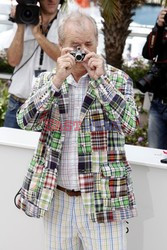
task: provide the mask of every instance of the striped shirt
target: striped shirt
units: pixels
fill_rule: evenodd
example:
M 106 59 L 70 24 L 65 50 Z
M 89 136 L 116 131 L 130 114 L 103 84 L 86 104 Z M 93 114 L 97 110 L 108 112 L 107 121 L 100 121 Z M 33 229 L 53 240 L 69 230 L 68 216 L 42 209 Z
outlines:
M 67 117 L 64 118 L 64 120 L 69 121 L 70 126 L 68 126 L 68 128 L 64 126 L 62 128 L 64 131 L 65 135 L 64 146 L 63 145 L 61 160 L 60 165 L 58 169 L 58 179 L 57 181 L 58 185 L 71 190 L 73 189 L 75 190 L 79 190 L 78 165 L 78 142 L 77 144 L 78 133 L 77 129 L 79 121 L 80 114 L 81 108 L 88 86 L 90 78 L 89 78 L 88 74 L 85 74 L 85 75 L 81 77 L 79 81 L 77 83 L 74 79 L 71 74 L 67 79 L 67 80 L 69 84 L 69 104 Z M 61 121 L 63 125 L 65 121 Z

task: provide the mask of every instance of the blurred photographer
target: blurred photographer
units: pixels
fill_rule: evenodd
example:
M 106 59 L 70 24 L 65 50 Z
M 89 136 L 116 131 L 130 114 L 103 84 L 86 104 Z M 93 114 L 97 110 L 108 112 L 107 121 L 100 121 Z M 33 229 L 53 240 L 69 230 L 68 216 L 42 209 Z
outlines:
M 6 114 L 4 125 L 6 127 L 19 128 L 16 119 L 16 113 L 18 109 L 25 101 L 28 97 L 31 91 L 33 83 L 35 79 L 41 72 L 48 71 L 52 70 L 55 66 L 57 59 L 60 54 L 59 48 L 57 44 L 58 41 L 57 36 L 57 27 L 60 19 L 61 13 L 60 9 L 64 1 L 65 0 L 39 0 L 39 6 L 37 6 L 37 1 L 31 0 L 19 0 L 17 6 L 13 7 L 10 16 L 10 20 L 11 20 L 18 24 L 12 41 L 10 45 L 7 49 L 7 56 L 9 64 L 15 67 L 11 83 L 9 90 L 10 95 L 8 107 Z
M 167 8 L 163 8 L 160 12 L 155 26 L 150 34 L 148 35 L 147 40 L 143 48 L 142 56 L 145 58 L 153 61 L 153 65 L 150 72 L 142 79 L 138 82 L 138 86 L 140 90 L 144 92 L 148 91 L 153 93 L 153 98 L 151 104 L 149 116 L 148 138 L 150 147 L 162 149 L 167 149 Z

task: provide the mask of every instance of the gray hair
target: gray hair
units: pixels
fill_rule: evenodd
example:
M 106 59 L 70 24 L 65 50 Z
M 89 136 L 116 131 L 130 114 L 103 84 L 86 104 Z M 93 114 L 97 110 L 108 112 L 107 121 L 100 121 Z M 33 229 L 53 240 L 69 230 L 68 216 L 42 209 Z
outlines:
M 82 11 L 73 11 L 64 18 L 62 19 L 58 28 L 58 35 L 59 43 L 62 44 L 64 42 L 65 38 L 64 30 L 67 23 L 71 21 L 76 24 L 79 28 L 82 28 L 83 26 L 83 19 L 86 20 L 91 21 L 89 22 L 93 24 L 96 39 L 98 40 L 98 30 L 96 22 L 91 16 L 81 12 Z

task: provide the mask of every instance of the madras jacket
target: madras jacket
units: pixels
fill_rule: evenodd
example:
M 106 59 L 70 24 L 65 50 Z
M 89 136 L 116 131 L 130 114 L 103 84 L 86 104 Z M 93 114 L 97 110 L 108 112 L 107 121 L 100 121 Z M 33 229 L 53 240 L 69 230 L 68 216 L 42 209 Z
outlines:
M 125 134 L 130 134 L 134 132 L 138 121 L 138 115 L 133 97 L 133 88 L 131 79 L 124 72 L 106 64 L 106 75 L 101 77 L 97 80 L 90 79 L 89 87 L 82 105 L 80 117 L 80 125 L 78 133 L 78 168 L 80 188 L 84 206 L 92 221 L 101 223 L 106 222 L 123 220 L 137 215 L 136 206 L 131 175 L 131 168 L 127 161 L 124 148 L 125 140 Z M 57 169 L 60 163 L 64 136 L 60 121 L 64 120 L 68 112 L 68 77 L 64 82 L 59 92 L 55 91 L 52 81 L 53 73 L 46 72 L 41 74 L 34 87 L 30 97 L 21 108 L 17 115 L 18 124 L 22 128 L 28 130 L 41 131 L 38 146 L 31 161 L 21 189 L 21 193 L 17 204 L 27 215 L 38 218 L 43 216 L 49 208 L 53 198 L 57 183 L 58 173 Z M 67 127 L 69 121 L 67 120 Z

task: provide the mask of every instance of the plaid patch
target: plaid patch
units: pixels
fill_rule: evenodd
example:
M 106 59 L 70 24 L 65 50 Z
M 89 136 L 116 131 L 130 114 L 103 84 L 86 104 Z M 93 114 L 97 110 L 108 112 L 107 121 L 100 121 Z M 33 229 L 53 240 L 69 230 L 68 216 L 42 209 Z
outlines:
M 122 206 L 122 208 L 129 207 L 129 200 L 128 196 L 123 196 L 121 197 L 114 198 L 110 201 L 112 201 L 112 206 L 116 208 L 117 209 L 121 208 Z
M 107 150 L 107 131 L 97 131 L 95 132 L 91 132 L 92 148 L 93 151 L 102 150 Z
M 57 131 L 53 132 L 52 136 L 52 140 L 49 140 L 51 148 L 54 150 L 56 150 L 60 152 L 61 150 L 61 142 L 60 144 L 61 132 L 60 131 Z
M 101 196 L 101 192 L 100 194 L 101 190 L 101 178 L 100 173 L 94 173 L 94 192 L 99 194 L 100 195 L 99 199 Z
M 78 138 L 78 151 L 79 155 L 88 154 L 92 152 L 91 141 L 90 133 L 89 132 L 87 133 L 81 133 L 80 131 Z
M 32 181 L 31 179 L 30 187 L 29 187 L 31 191 L 38 192 L 39 188 L 41 188 L 40 180 L 43 173 L 43 172 L 40 171 L 40 172 L 35 171 L 32 176 Z M 42 168 L 40 169 L 42 169 L 45 167 L 43 166 L 38 166 L 38 169 Z
M 68 105 L 69 101 L 68 94 L 64 94 L 63 96 L 61 95 L 58 100 L 59 110 L 60 114 L 64 114 L 67 113 L 68 109 Z
M 93 151 L 92 154 L 92 161 L 91 159 L 92 165 L 92 173 L 98 173 L 100 172 L 100 168 L 99 170 L 101 164 L 106 163 L 107 163 L 107 151 Z
M 93 222 L 103 223 L 114 221 L 119 221 L 133 217 L 137 215 L 137 211 L 135 206 L 134 208 L 130 210 L 131 209 L 125 208 L 124 209 L 122 208 L 108 211 L 100 212 L 102 213 L 93 214 L 93 213 L 90 215 Z
M 47 154 L 46 161 L 47 165 L 46 167 L 52 170 L 54 170 L 58 168 L 60 161 L 60 152 L 58 152 L 54 150 L 50 150 L 48 156 Z
M 46 188 L 54 190 L 55 188 L 57 176 L 57 171 L 52 171 L 48 169 L 45 169 L 44 185 L 44 188 Z
M 108 212 L 104 211 L 105 212 L 100 212 L 96 214 L 91 214 L 91 218 L 93 222 L 104 223 L 111 221 L 115 221 L 114 220 L 113 212 L 111 211 Z
M 48 117 L 45 122 L 44 130 L 47 131 L 59 131 L 61 126 L 60 118 L 60 114 L 58 109 L 53 109 L 55 110 L 51 113 L 51 117 Z
M 102 176 L 107 177 L 117 177 L 115 178 L 123 177 L 127 175 L 126 167 L 124 163 L 122 162 L 114 162 L 112 163 L 104 164 L 101 166 L 101 170 Z
M 94 193 L 95 205 L 95 209 L 96 213 L 98 213 L 104 211 L 103 198 L 102 200 L 101 193 L 100 192 L 96 192 Z
M 93 131 L 103 131 L 104 129 L 104 123 L 105 125 L 103 110 L 102 112 L 102 108 L 101 106 L 100 111 L 96 110 L 98 111 L 91 112 L 90 126 L 91 126 L 90 130 Z
M 91 169 L 92 169 L 91 164 L 92 166 L 91 161 L 91 154 L 87 155 L 79 155 L 78 166 L 79 170 L 79 174 L 87 173 L 91 173 L 92 172 Z
M 81 192 L 85 192 L 85 193 L 89 192 L 93 192 L 94 190 L 94 178 L 93 174 L 80 174 L 79 177 L 80 188 Z
M 109 182 L 109 187 L 111 198 L 113 198 L 125 196 L 127 195 L 127 179 L 125 178 L 119 178 L 115 179 L 110 179 Z
M 91 127 L 89 113 L 88 111 L 84 119 L 83 120 L 83 121 L 81 125 L 81 131 L 84 132 L 90 132 Z
M 125 138 L 124 135 L 114 131 L 110 131 L 107 133 L 108 139 L 108 151 L 124 151 Z
M 43 210 L 48 210 L 48 204 L 49 206 L 53 197 L 53 190 L 47 188 L 43 188 L 41 193 L 40 196 L 39 202 L 38 204 L 39 208 L 41 208 Z
M 121 150 L 118 154 L 118 151 L 109 151 L 107 155 L 108 157 L 108 161 L 111 162 L 117 162 L 115 161 L 121 162 L 125 162 L 126 160 L 125 152 L 123 150 L 121 153 Z
M 28 169 L 27 173 L 24 179 L 23 186 L 23 187 L 25 190 L 29 190 L 30 185 L 33 174 L 33 171 L 30 169 Z
M 90 87 L 92 85 L 89 85 L 86 96 L 85 97 L 81 108 L 80 121 L 82 122 L 85 117 L 86 114 L 90 106 L 91 105 L 92 105 L 96 97 L 93 89 L 92 91 Z

